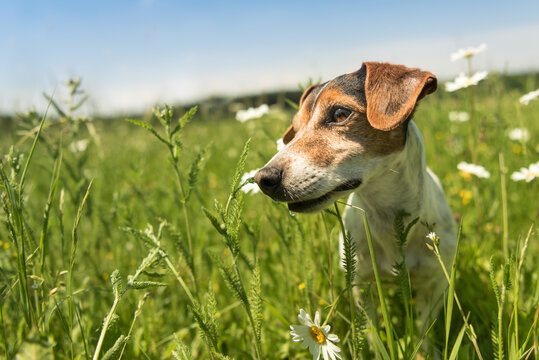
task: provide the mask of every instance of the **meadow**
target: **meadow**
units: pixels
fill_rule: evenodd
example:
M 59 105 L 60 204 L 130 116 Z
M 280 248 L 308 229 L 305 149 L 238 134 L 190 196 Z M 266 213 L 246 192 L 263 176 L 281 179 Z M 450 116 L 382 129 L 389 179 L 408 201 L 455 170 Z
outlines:
M 53 96 L 48 108 L 15 115 L 10 123 L 0 124 L 0 192 L 2 201 L 0 235 L 0 354 L 9 359 L 304 359 L 313 357 L 298 343 L 291 341 L 290 330 L 302 308 L 313 317 L 316 311 L 338 337 L 342 359 L 413 359 L 418 351 L 425 358 L 462 359 L 537 359 L 539 340 L 539 238 L 535 225 L 539 215 L 537 179 L 528 182 L 511 180 L 511 174 L 539 160 L 539 99 L 523 105 L 518 98 L 539 86 L 538 74 L 511 76 L 492 73 L 477 85 L 449 93 L 442 88 L 422 101 L 413 118 L 424 136 L 428 166 L 438 175 L 461 228 L 456 267 L 447 269 L 449 286 L 438 321 L 418 327 L 413 320 L 413 296 L 406 287 L 406 269 L 396 271 L 395 284 L 381 284 L 383 291 L 378 293 L 376 283 L 361 283 L 353 277 L 354 261 L 350 256 L 342 264 L 338 248 L 342 203 L 318 214 L 293 214 L 264 195 L 243 192 L 243 173 L 261 167 L 276 151 L 276 142 L 294 115 L 294 101 L 281 101 L 260 118 L 239 123 L 232 112 L 163 106 L 142 116 L 128 119 L 92 119 L 79 115 L 79 103 L 86 100 L 81 83 L 71 80 L 66 86 L 68 99 Z M 461 161 L 482 165 L 491 175 L 485 179 L 456 169 Z M 396 218 L 396 238 L 403 237 L 411 218 Z M 530 136 L 513 141 L 507 134 L 514 128 L 526 128 Z M 453 121 L 448 118 L 451 111 L 467 111 L 468 121 Z M 262 96 L 249 100 L 244 106 L 258 106 L 267 100 Z M 436 257 L 436 243 L 425 241 Z M 429 349 L 420 348 L 424 339 L 429 339 Z M 377 316 L 368 318 L 369 307 Z

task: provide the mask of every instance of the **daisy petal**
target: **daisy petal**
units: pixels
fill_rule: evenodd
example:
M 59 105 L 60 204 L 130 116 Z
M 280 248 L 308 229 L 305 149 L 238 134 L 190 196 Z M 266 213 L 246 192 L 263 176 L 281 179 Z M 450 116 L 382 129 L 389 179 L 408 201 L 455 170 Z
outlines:
M 327 347 L 322 345 L 321 350 L 324 360 L 329 360 L 329 356 L 328 354 Z
M 294 330 L 290 332 L 290 334 L 293 338 L 292 340 L 296 342 L 302 341 L 306 339 L 310 339 L 309 327 L 304 326 L 300 325 L 291 325 L 291 329 Z
M 341 349 L 329 342 L 327 344 L 327 350 L 333 360 L 337 359 L 335 358 L 341 359 L 341 357 L 339 354 L 340 350 Z
M 313 323 L 309 315 L 302 309 L 300 309 L 300 314 L 298 315 L 298 319 L 302 325 L 309 326 L 309 327 L 313 325 Z
M 318 327 L 320 327 L 320 316 L 318 311 L 316 311 L 315 315 L 314 324 Z
M 321 346 L 317 346 L 313 345 L 312 350 L 311 348 L 309 349 L 310 351 L 313 356 L 313 360 L 318 360 L 320 356 L 321 348 Z
M 325 336 L 327 337 L 329 332 L 330 332 L 331 328 L 330 325 L 325 325 L 325 326 L 321 328 Z
M 337 335 L 333 334 L 329 334 L 328 336 L 327 334 L 327 339 L 332 342 L 337 343 L 340 341 Z

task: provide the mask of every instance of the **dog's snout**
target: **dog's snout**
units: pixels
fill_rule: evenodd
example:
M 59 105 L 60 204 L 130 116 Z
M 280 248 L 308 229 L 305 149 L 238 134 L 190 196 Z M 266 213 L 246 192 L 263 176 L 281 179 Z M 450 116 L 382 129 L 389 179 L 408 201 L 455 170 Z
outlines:
M 270 166 L 266 166 L 258 171 L 255 175 L 254 178 L 256 182 L 262 191 L 266 194 L 270 196 L 275 194 L 276 190 L 280 187 L 282 178 L 282 169 L 275 167 Z

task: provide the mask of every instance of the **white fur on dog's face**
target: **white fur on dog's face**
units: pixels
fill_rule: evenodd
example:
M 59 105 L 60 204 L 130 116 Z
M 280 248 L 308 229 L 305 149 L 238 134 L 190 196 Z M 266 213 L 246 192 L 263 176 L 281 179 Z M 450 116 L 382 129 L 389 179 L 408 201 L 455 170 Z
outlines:
M 402 150 L 405 144 L 406 120 L 413 110 L 418 99 L 423 95 L 422 91 L 432 74 L 394 65 L 371 63 L 371 80 L 365 66 L 356 72 L 340 76 L 325 84 L 313 86 L 306 90 L 300 101 L 299 111 L 295 115 L 291 126 L 282 138 L 286 146 L 266 164 L 265 169 L 271 168 L 280 175 L 278 186 L 267 189 L 261 186 L 262 191 L 275 200 L 287 202 L 291 211 L 304 212 L 319 210 L 353 191 L 369 178 L 369 173 L 388 155 Z M 259 185 L 263 182 L 264 170 L 254 176 Z M 391 81 L 397 82 L 394 86 Z

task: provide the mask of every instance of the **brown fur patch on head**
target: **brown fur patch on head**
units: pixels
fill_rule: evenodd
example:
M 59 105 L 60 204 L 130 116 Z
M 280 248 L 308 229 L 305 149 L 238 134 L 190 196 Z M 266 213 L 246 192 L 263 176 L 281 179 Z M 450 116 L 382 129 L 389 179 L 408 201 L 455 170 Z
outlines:
M 328 83 L 317 95 L 308 100 L 316 102 L 300 110 L 294 119 L 296 134 L 301 130 L 299 137 L 293 145 L 293 149 L 302 154 L 313 164 L 323 167 L 335 166 L 356 156 L 375 157 L 389 154 L 402 149 L 405 142 L 405 132 L 404 125 L 389 131 L 384 131 L 373 128 L 367 119 L 366 110 L 366 104 L 362 99 L 362 89 L 356 89 L 355 93 L 350 90 L 351 85 L 348 81 L 353 73 L 335 79 Z M 343 124 L 327 123 L 334 109 L 339 107 L 351 110 L 350 120 Z
M 436 89 L 436 78 L 432 73 L 393 64 L 367 62 L 358 71 L 340 76 L 325 84 L 311 86 L 302 95 L 298 110 L 291 125 L 283 135 L 283 142 L 287 144 L 294 140 L 292 151 L 303 154 L 309 162 L 323 167 L 334 166 L 356 156 L 371 157 L 387 155 L 400 150 L 404 147 L 406 138 L 406 121 L 412 114 L 419 100 Z M 349 120 L 338 124 L 331 122 L 333 111 L 338 108 L 344 108 L 352 111 Z
M 437 87 L 437 79 L 432 73 L 419 70 L 415 68 L 408 68 L 404 66 L 385 63 L 371 62 L 363 63 L 366 68 L 365 92 L 367 104 L 367 117 L 370 123 L 374 128 L 385 131 L 394 129 L 410 117 L 418 101 L 423 97 L 435 91 Z
M 283 136 L 283 142 L 286 146 L 294 137 L 299 129 L 305 125 L 308 121 L 310 117 L 315 96 L 311 93 L 317 93 L 320 89 L 320 85 L 312 85 L 305 90 L 300 99 L 299 105 L 299 109 L 294 117 L 292 125 L 286 130 Z

